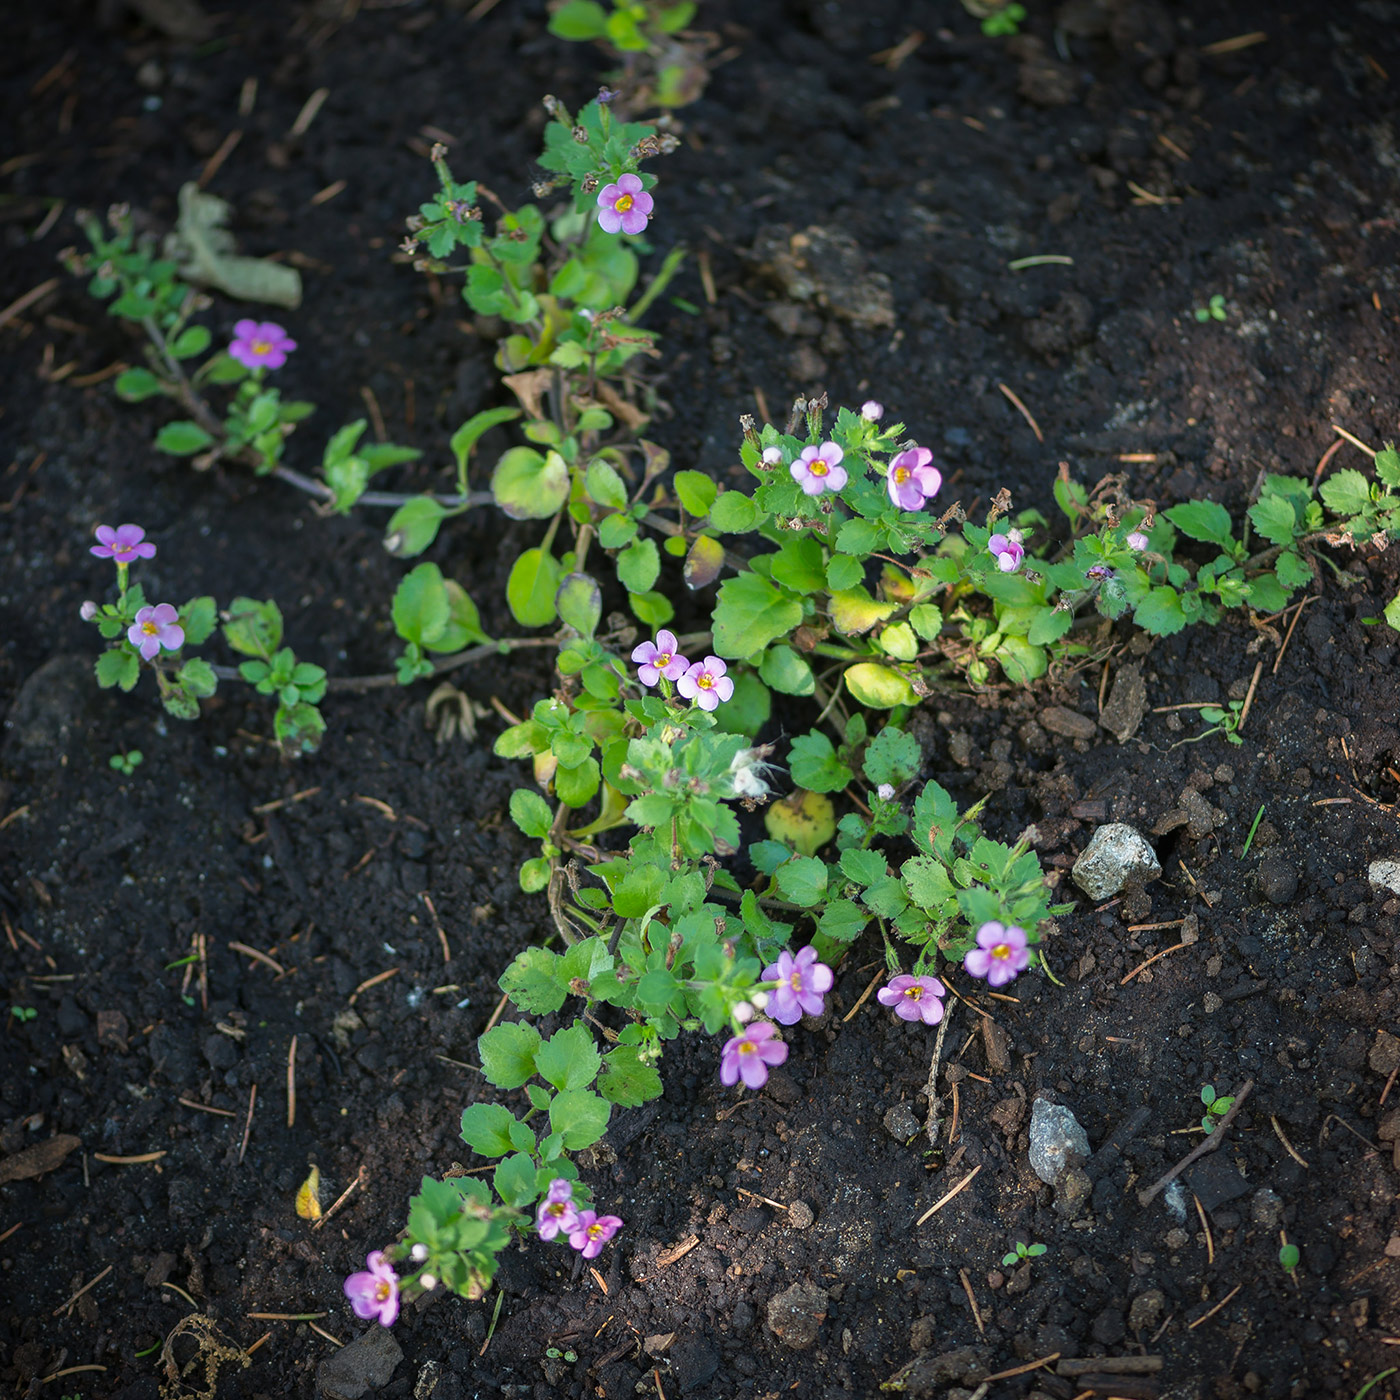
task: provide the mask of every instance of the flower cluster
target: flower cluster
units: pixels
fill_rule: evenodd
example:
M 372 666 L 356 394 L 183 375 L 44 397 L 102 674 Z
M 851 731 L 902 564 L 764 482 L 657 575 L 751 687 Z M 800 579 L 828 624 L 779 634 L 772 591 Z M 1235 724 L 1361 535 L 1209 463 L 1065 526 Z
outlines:
M 556 1178 L 551 1183 L 537 1213 L 536 1228 L 542 1239 L 553 1240 L 562 1233 L 566 1236 L 571 1247 L 580 1252 L 585 1259 L 593 1259 L 623 1226 L 622 1218 L 612 1215 L 599 1216 L 590 1209 L 580 1209 L 574 1200 L 572 1183 L 565 1178 Z
M 716 656 L 707 656 L 702 662 L 690 663 L 678 650 L 678 640 L 669 630 L 661 629 L 653 641 L 641 643 L 631 653 L 632 660 L 638 664 L 638 678 L 644 686 L 654 687 L 663 679 L 675 682 L 679 694 L 707 711 L 714 711 L 721 702 L 729 700 L 734 692 L 734 680 L 727 676 L 727 664 Z
M 1022 542 L 1023 536 L 1019 530 L 1013 529 L 1003 533 L 993 534 L 988 541 L 988 550 L 996 559 L 999 570 L 1005 573 L 1013 573 L 1019 570 L 1023 562 L 1025 553 Z
M 297 348 L 297 343 L 289 337 L 283 327 L 273 322 L 258 322 L 245 318 L 235 323 L 233 340 L 228 349 L 229 355 L 250 370 L 279 368 L 286 363 L 287 354 Z

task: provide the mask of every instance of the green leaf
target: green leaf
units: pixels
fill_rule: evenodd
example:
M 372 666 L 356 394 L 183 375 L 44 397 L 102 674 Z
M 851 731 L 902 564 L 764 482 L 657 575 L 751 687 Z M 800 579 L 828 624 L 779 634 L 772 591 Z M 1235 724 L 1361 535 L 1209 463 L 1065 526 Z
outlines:
M 183 664 L 176 674 L 176 680 L 185 692 L 193 697 L 204 698 L 215 694 L 218 683 L 216 674 L 208 662 L 200 658 L 192 658 Z
M 1286 607 L 1290 593 L 1273 573 L 1265 573 L 1254 578 L 1245 586 L 1245 595 L 1253 608 L 1264 613 L 1276 613 Z
M 598 1094 L 586 1089 L 569 1089 L 557 1094 L 550 1106 L 549 1117 L 552 1132 L 561 1134 L 565 1150 L 576 1151 L 590 1146 L 602 1137 L 607 1128 L 612 1106 Z
M 598 792 L 601 782 L 600 769 L 596 759 L 589 757 L 579 764 L 567 767 L 561 764 L 556 770 L 554 780 L 556 794 L 565 805 L 575 808 L 583 806 Z
M 1192 539 L 1216 543 L 1227 549 L 1232 545 L 1231 523 L 1229 512 L 1216 502 L 1202 500 L 1178 504 L 1165 512 L 1166 517 L 1183 533 Z
M 532 627 L 546 626 L 554 620 L 556 613 L 554 600 L 558 589 L 559 566 L 556 560 L 540 547 L 525 550 L 515 561 L 508 578 L 506 591 L 508 604 L 515 619 L 523 626 Z
M 509 801 L 510 816 L 523 834 L 533 839 L 543 839 L 548 834 L 553 822 L 553 816 L 548 805 L 540 794 L 530 789 L 521 788 L 514 790 Z
M 639 918 L 659 902 L 662 890 L 666 882 L 666 874 L 660 867 L 647 863 L 631 866 L 612 892 L 612 903 L 614 911 L 622 918 Z
M 675 473 L 674 488 L 682 506 L 693 518 L 700 519 L 706 517 L 718 494 L 716 483 L 707 473 L 691 470 L 682 470 Z
M 104 689 L 119 687 L 124 691 L 132 690 L 139 679 L 140 663 L 137 654 L 124 647 L 104 651 L 98 658 L 95 668 L 98 685 Z
M 869 922 L 870 915 L 855 902 L 848 899 L 838 899 L 829 903 L 819 918 L 817 926 L 820 933 L 834 942 L 844 945 L 855 940 Z
M 204 353 L 208 348 L 212 339 L 210 331 L 204 325 L 192 325 L 183 330 L 174 340 L 168 343 L 167 348 L 172 357 L 179 360 L 187 359 Z
M 906 861 L 900 870 L 912 902 L 921 909 L 936 912 L 943 908 L 947 901 L 955 897 L 957 892 L 944 863 L 932 855 L 921 854 Z
M 519 418 L 521 409 L 513 407 L 499 407 L 480 412 L 474 415 L 458 428 L 451 438 L 450 443 L 458 468 L 459 476 L 464 476 L 470 454 L 477 441 L 492 427 Z
M 216 628 L 218 619 L 217 606 L 212 596 L 200 596 L 186 602 L 179 612 L 181 626 L 185 634 L 185 646 L 197 646 L 206 641 Z
M 720 533 L 745 533 L 754 529 L 758 519 L 758 509 L 752 499 L 741 491 L 725 490 L 719 494 L 710 508 L 709 525 Z
M 638 1050 L 631 1046 L 618 1046 L 603 1056 L 603 1072 L 596 1087 L 604 1099 L 620 1107 L 635 1107 L 660 1096 L 663 1088 L 658 1071 L 652 1063 L 642 1060 Z
M 656 542 L 649 538 L 638 539 L 618 554 L 616 561 L 618 578 L 629 592 L 635 594 L 646 594 L 656 581 L 660 571 L 660 559 Z
M 150 371 L 142 368 L 132 368 L 119 375 L 114 384 L 114 389 L 118 397 L 129 403 L 137 403 L 156 395 L 172 392 L 165 383 Z
M 716 729 L 724 733 L 745 735 L 751 738 L 756 736 L 771 714 L 772 702 L 770 689 L 753 672 L 745 671 L 736 678 L 735 690 L 731 700 L 720 706 L 717 715 Z
M 840 859 L 840 866 L 843 874 L 849 879 L 864 888 L 888 878 L 888 869 L 885 856 L 879 851 L 852 848 L 843 852 Z
M 525 949 L 515 957 L 499 980 L 499 985 L 517 1007 L 530 1015 L 551 1015 L 563 1005 L 568 993 L 557 974 L 560 957 L 546 949 L 536 946 Z
M 1383 616 L 1386 622 L 1391 628 L 1400 632 L 1400 593 L 1386 606 Z
M 815 692 L 815 679 L 810 663 L 790 646 L 780 644 L 770 647 L 765 653 L 759 669 L 760 678 L 772 689 L 781 693 L 807 697 Z
M 896 611 L 898 605 L 889 601 L 876 600 L 864 586 L 857 586 L 850 589 L 832 592 L 830 602 L 830 614 L 836 630 L 846 636 L 855 636 L 865 633 Z
M 601 616 L 602 604 L 600 586 L 591 576 L 581 573 L 571 573 L 564 578 L 556 592 L 555 606 L 561 620 L 585 639 L 592 639 Z
M 773 581 L 801 594 L 812 594 L 825 590 L 826 577 L 821 546 L 816 540 L 809 537 L 794 535 L 787 538 L 778 552 L 771 557 L 771 576 Z
M 535 1054 L 541 1044 L 541 1036 L 534 1026 L 521 1022 L 504 1022 L 478 1038 L 477 1046 L 486 1078 L 499 1089 L 514 1089 L 522 1086 L 536 1073 Z
M 442 632 L 432 640 L 425 641 L 423 645 L 431 650 L 441 652 L 453 652 L 461 650 L 470 642 L 483 643 L 489 640 L 481 627 L 479 612 L 474 602 L 460 585 L 449 579 L 444 582 L 449 612 L 448 622 Z
M 898 672 L 876 663 L 863 662 L 850 666 L 843 674 L 848 691 L 861 703 L 869 708 L 890 709 L 896 706 L 917 704 L 919 697 L 908 680 Z
M 596 39 L 607 33 L 608 13 L 594 0 L 567 0 L 566 4 L 549 17 L 548 26 L 550 32 L 563 39 L 577 41 Z
M 1289 549 L 1280 554 L 1276 562 L 1276 572 L 1280 583 L 1287 589 L 1291 590 L 1307 586 L 1313 579 L 1313 572 L 1310 566 L 1297 554 Z
M 523 863 L 519 872 L 519 884 L 524 893 L 538 893 L 547 888 L 552 874 L 550 862 L 546 857 L 533 857 Z
M 790 901 L 804 908 L 810 908 L 822 902 L 826 894 L 828 879 L 828 870 L 824 862 L 813 856 L 798 856 L 779 867 L 774 878 L 782 895 Z
M 996 659 L 1011 683 L 1024 686 L 1029 685 L 1045 673 L 1048 667 L 1048 656 L 1042 648 L 1033 646 L 1020 636 L 1006 634 L 994 654 Z
M 865 571 L 862 562 L 848 554 L 837 553 L 830 558 L 826 567 L 826 580 L 829 588 L 833 591 L 845 591 L 854 589 L 863 583 Z
M 1319 493 L 1325 506 L 1336 515 L 1353 516 L 1362 513 L 1370 503 L 1370 488 L 1367 479 L 1356 469 L 1346 469 L 1334 473 L 1322 483 Z
M 865 890 L 862 896 L 863 902 L 878 916 L 887 920 L 897 918 L 910 903 L 903 882 L 898 877 L 888 877 Z
M 274 600 L 261 601 L 239 595 L 233 599 L 223 631 L 225 639 L 232 649 L 244 655 L 262 658 L 270 657 L 280 645 L 283 634 L 283 622 L 280 610 Z
M 532 447 L 522 445 L 509 449 L 499 460 L 492 476 L 491 489 L 496 502 L 507 515 L 514 519 L 540 519 L 554 515 L 567 501 L 570 489 L 569 467 L 564 458 L 555 450 L 543 455 Z
M 892 725 L 887 725 L 869 746 L 863 759 L 863 770 L 867 780 L 876 785 L 888 783 L 896 786 L 917 776 L 922 763 L 922 752 L 918 740 L 912 735 Z
M 625 483 L 615 467 L 603 457 L 593 459 L 588 465 L 584 477 L 584 489 L 589 498 L 599 505 L 617 511 L 625 510 L 627 503 L 627 491 Z
M 1050 606 L 1038 611 L 1027 632 L 1026 637 L 1027 642 L 1035 646 L 1047 646 L 1063 637 L 1073 626 L 1074 614 L 1071 608 L 1057 609 Z
M 854 776 L 850 768 L 838 758 L 831 740 L 818 730 L 794 740 L 790 749 L 789 764 L 793 781 L 809 791 L 827 793 L 841 790 L 851 782 Z
M 669 34 L 676 33 L 688 26 L 696 14 L 697 6 L 692 0 L 680 0 L 680 2 L 663 8 L 656 13 L 656 23 L 662 31 Z
M 629 594 L 629 604 L 635 616 L 645 624 L 654 628 L 664 626 L 674 618 L 674 607 L 662 592 L 651 591 L 643 594 Z
M 1290 544 L 1297 531 L 1298 518 L 1292 501 L 1279 495 L 1265 494 L 1249 508 L 1248 515 L 1257 533 L 1272 544 L 1285 545 Z
M 407 501 L 394 512 L 387 526 L 383 547 L 391 554 L 403 558 L 416 556 L 429 547 L 435 539 L 442 521 L 448 513 L 445 507 L 430 496 L 423 495 Z
M 403 578 L 395 592 L 392 607 L 392 616 L 397 634 L 406 641 L 426 646 L 440 637 L 448 625 L 450 609 L 446 586 L 440 569 L 435 563 L 421 563 Z
M 910 834 L 916 845 L 926 853 L 933 853 L 945 860 L 951 859 L 955 834 L 960 826 L 958 808 L 950 795 L 940 784 L 931 781 L 925 785 L 915 803 Z
M 1166 584 L 1154 587 L 1134 611 L 1134 621 L 1147 632 L 1160 636 L 1172 635 L 1186 626 L 1186 619 L 1177 591 Z
M 572 1025 L 557 1032 L 541 1045 L 535 1055 L 536 1072 L 559 1091 L 584 1089 L 594 1080 L 601 1066 L 601 1057 L 591 1034 L 582 1022 L 576 1021 Z
M 155 439 L 155 446 L 160 450 L 178 456 L 189 456 L 212 445 L 215 440 L 203 429 L 191 421 L 179 420 L 163 425 Z
M 533 1157 L 525 1152 L 518 1152 L 501 1162 L 493 1175 L 492 1184 L 496 1193 L 506 1205 L 519 1209 L 532 1205 L 536 1198 L 536 1170 Z
M 517 1121 L 507 1108 L 500 1104 L 478 1103 L 469 1106 L 462 1114 L 460 1131 L 463 1141 L 480 1155 L 488 1157 L 504 1156 L 512 1151 L 510 1127 Z
M 1392 442 L 1387 444 L 1375 455 L 1374 463 L 1377 476 L 1382 483 L 1391 488 L 1400 487 L 1400 456 Z
M 799 600 L 781 591 L 755 572 L 747 571 L 726 580 L 720 585 L 713 618 L 713 643 L 716 655 L 731 659 L 754 655 L 778 639 L 784 637 L 801 623 L 804 611 Z

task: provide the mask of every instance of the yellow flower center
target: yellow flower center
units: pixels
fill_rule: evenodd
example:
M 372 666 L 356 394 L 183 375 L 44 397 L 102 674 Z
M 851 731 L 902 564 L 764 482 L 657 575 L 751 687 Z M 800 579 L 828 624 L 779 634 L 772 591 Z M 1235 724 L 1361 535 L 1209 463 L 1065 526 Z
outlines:
M 789 985 L 796 991 L 800 991 L 802 987 L 802 975 L 800 971 L 794 971 L 789 980 Z
M 1010 958 L 1013 950 L 1009 944 L 1003 943 L 994 947 L 991 951 L 993 957 L 999 960 L 1005 960 Z
M 256 340 L 251 343 L 251 348 L 254 354 L 260 356 L 264 356 L 270 353 L 272 349 L 272 345 L 270 341 L 264 340 Z
M 566 1207 L 565 1203 L 558 1202 L 550 1204 L 547 1208 L 547 1213 L 556 1217 L 561 1217 L 565 1212 Z
M 653 659 L 652 665 L 659 670 L 663 670 L 670 665 L 673 658 L 671 653 L 658 653 Z
M 902 466 L 894 469 L 893 478 L 896 484 L 901 485 L 910 479 L 911 474 L 908 468 Z
M 604 1233 L 603 1227 L 596 1223 L 587 1226 L 587 1233 L 590 1238 L 596 1238 Z
M 390 1297 L 392 1292 L 391 1286 L 387 1281 L 381 1280 L 376 1284 L 374 1296 L 376 1301 L 381 1302 L 387 1301 Z
M 702 689 L 709 689 L 713 688 L 714 682 L 714 678 L 707 672 L 701 674 L 697 679 L 697 685 Z
M 614 203 L 614 208 L 617 212 L 622 213 L 629 211 L 634 205 L 634 197 L 630 194 L 625 193 L 618 196 Z
M 157 624 L 152 621 L 148 620 L 141 625 L 141 629 L 144 634 L 150 636 L 157 636 L 159 633 L 159 628 Z
M 924 988 L 920 985 L 916 984 L 906 989 L 905 995 L 910 999 L 917 1001 L 921 1000 Z
M 829 465 L 824 459 L 818 458 L 811 461 L 808 469 L 811 474 L 818 477 L 822 477 L 829 473 Z
M 738 1047 L 739 1054 L 747 1054 L 754 1053 L 757 1049 L 756 1045 L 752 1040 L 744 1039 Z

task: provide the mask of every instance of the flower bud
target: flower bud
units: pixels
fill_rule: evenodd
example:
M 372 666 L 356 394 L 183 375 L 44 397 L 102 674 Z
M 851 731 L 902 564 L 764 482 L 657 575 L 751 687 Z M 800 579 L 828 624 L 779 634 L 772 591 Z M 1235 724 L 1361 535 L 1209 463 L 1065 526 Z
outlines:
M 429 1256 L 429 1251 L 427 1246 L 421 1243 L 417 1243 L 411 1249 L 410 1256 L 413 1262 L 420 1263 L 425 1262 Z
M 1130 549 L 1136 552 L 1146 551 L 1149 545 L 1149 540 L 1147 535 L 1139 531 L 1134 531 L 1127 536 L 1125 542 Z
M 419 1274 L 418 1283 L 426 1292 L 430 1292 L 437 1287 L 438 1281 L 435 1276 L 427 1273 Z
M 861 408 L 861 417 L 870 422 L 878 422 L 884 414 L 884 406 L 877 401 L 872 399 L 866 401 Z
M 892 801 L 895 795 L 895 789 L 893 785 L 888 783 L 882 783 L 878 785 L 877 792 L 878 797 L 884 801 Z
M 782 459 L 782 451 L 778 446 L 774 445 L 764 449 L 762 456 L 762 461 L 766 466 L 773 467 L 781 463 Z
M 91 621 L 97 616 L 98 610 L 98 604 L 93 601 L 89 600 L 83 602 L 80 608 L 80 616 L 83 621 Z
M 756 1008 L 748 1001 L 739 1001 L 732 1009 L 732 1017 L 740 1025 L 748 1023 L 756 1014 Z
M 766 1008 L 769 998 L 768 992 L 759 990 L 750 993 L 749 1000 L 757 1010 L 761 1011 Z

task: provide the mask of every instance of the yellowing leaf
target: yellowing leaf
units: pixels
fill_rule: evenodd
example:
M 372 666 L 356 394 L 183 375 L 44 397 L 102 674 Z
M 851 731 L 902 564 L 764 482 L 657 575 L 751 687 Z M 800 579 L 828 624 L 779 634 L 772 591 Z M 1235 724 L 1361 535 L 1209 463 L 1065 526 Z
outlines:
M 322 1209 L 319 1198 L 320 1176 L 319 1169 L 313 1164 L 307 1177 L 297 1192 L 295 1203 L 296 1212 L 299 1218 L 315 1221 L 322 1217 Z
M 847 636 L 858 635 L 869 630 L 896 610 L 897 604 L 875 600 L 863 586 L 851 589 L 832 592 L 831 597 L 831 618 L 837 630 Z

